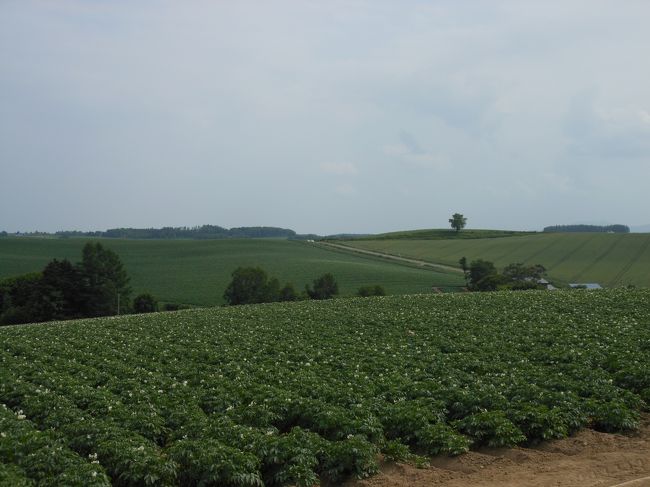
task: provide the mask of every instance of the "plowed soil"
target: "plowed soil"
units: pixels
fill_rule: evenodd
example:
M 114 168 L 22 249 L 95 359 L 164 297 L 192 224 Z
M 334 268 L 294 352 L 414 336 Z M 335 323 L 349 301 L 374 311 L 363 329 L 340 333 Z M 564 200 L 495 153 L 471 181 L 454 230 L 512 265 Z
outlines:
M 650 415 L 644 415 L 641 428 L 638 432 L 628 435 L 602 433 L 591 430 L 584 430 L 569 438 L 546 442 L 531 448 L 493 449 L 480 449 L 454 458 L 438 457 L 431 459 L 431 467 L 419 469 L 409 465 L 388 463 L 382 465 L 381 473 L 369 479 L 348 482 L 347 487 L 422 487 L 426 486 L 467 487 L 596 487 L 614 486 L 624 483 L 626 487 L 650 487 Z

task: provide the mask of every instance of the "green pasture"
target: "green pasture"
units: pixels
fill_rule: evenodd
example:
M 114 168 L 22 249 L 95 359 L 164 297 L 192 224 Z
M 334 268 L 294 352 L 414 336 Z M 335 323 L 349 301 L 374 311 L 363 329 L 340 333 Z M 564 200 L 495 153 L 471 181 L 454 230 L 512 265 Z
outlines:
M 450 229 L 421 229 L 417 230 L 399 231 L 380 234 L 362 237 L 358 237 L 359 240 L 410 239 L 457 239 L 461 240 L 470 239 L 495 238 L 502 237 L 531 235 L 538 233 L 536 232 L 517 231 L 505 230 L 479 229 L 466 229 L 460 232 Z
M 565 233 L 540 233 L 527 235 L 497 238 L 461 239 L 410 239 L 348 240 L 345 245 L 438 263 L 457 266 L 459 258 L 466 256 L 469 261 L 480 258 L 494 262 L 499 269 L 510 263 L 541 264 L 546 267 L 549 277 L 562 283 L 577 282 L 596 282 L 608 287 L 632 285 L 650 287 L 650 234 Z
M 331 272 L 338 281 L 341 295 L 352 295 L 362 285 L 380 284 L 391 294 L 428 293 L 432 287 L 452 287 L 462 285 L 462 279 L 457 275 L 410 267 L 377 259 L 358 256 L 319 248 L 310 243 L 277 239 L 203 240 L 133 240 L 101 239 L 101 243 L 119 255 L 129 274 L 134 292 L 152 292 L 160 301 L 196 305 L 217 305 L 223 303 L 222 295 L 230 279 L 232 271 L 239 266 L 260 266 L 283 283 L 290 282 L 299 290 L 325 272 Z M 47 262 L 54 258 L 61 259 L 66 258 L 73 262 L 80 261 L 82 245 L 93 239 L 3 238 L 0 242 L 0 278 L 41 270 Z

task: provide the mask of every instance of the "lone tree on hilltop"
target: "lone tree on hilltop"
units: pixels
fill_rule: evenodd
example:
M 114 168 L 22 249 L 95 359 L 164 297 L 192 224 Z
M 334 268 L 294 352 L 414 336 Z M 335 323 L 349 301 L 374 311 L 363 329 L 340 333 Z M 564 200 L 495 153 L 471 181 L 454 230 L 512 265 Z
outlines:
M 455 213 L 451 216 L 453 217 L 449 219 L 450 226 L 458 232 L 465 227 L 467 219 L 461 214 L 459 213 Z

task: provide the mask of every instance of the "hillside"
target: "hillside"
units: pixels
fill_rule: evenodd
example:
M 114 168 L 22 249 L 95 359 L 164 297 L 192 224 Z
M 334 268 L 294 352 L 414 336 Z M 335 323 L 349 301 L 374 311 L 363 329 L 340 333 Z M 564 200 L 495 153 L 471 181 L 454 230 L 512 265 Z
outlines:
M 0 484 L 29 485 L 32 480 L 44 485 L 91 486 L 160 484 L 169 485 L 312 486 L 322 479 L 339 486 L 344 478 L 377 473 L 377 455 L 424 464 L 425 459 L 412 454 L 452 456 L 483 447 L 506 447 L 565 437 L 585 428 L 614 432 L 634 430 L 640 426 L 640 411 L 650 399 L 648 346 L 650 291 L 609 290 L 600 292 L 460 293 L 240 306 L 0 328 Z
M 500 268 L 510 263 L 541 264 L 545 266 L 551 278 L 564 282 L 597 282 L 609 287 L 630 285 L 650 287 L 650 234 L 557 233 L 543 233 L 529 235 L 489 238 L 446 239 L 427 240 L 406 238 L 373 240 L 367 239 L 344 241 L 347 246 L 376 251 L 458 267 L 459 258 L 466 256 L 469 261 L 479 258 L 492 261 Z
M 134 240 L 104 239 L 101 244 L 117 252 L 131 277 L 134 292 L 151 292 L 161 301 L 197 305 L 217 305 L 223 303 L 222 295 L 230 280 L 232 271 L 239 266 L 260 266 L 283 283 L 292 282 L 299 291 L 323 273 L 330 272 L 337 278 L 342 295 L 352 295 L 362 285 L 380 284 L 391 294 L 431 292 L 431 286 L 446 287 L 461 286 L 462 280 L 456 273 L 444 273 L 404 266 L 386 261 L 322 249 L 308 243 L 276 239 L 236 239 L 203 241 L 191 240 Z M 74 262 L 80 259 L 81 250 L 87 239 L 4 238 L 0 240 L 0 278 L 41 270 L 49 260 L 66 258 Z
M 421 229 L 419 230 L 401 231 L 385 233 L 373 235 L 367 235 L 355 238 L 353 240 L 376 240 L 415 239 L 425 239 L 429 240 L 450 239 L 461 239 L 459 240 L 519 236 L 535 234 L 537 232 L 514 231 L 506 230 L 466 229 L 461 232 L 457 232 L 451 229 Z

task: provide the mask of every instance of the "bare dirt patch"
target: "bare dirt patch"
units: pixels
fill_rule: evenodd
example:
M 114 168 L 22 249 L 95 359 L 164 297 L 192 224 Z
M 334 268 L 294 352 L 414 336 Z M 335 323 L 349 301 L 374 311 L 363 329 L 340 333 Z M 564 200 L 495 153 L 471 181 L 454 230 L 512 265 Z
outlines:
M 569 438 L 547 442 L 531 448 L 493 449 L 481 449 L 456 457 L 436 457 L 431 460 L 431 466 L 423 469 L 401 464 L 383 464 L 380 474 L 369 479 L 347 482 L 346 487 L 420 487 L 429 486 L 462 487 L 548 487 L 596 487 L 615 486 L 632 480 L 650 477 L 650 415 L 643 415 L 641 430 L 629 435 L 602 433 L 587 429 Z M 628 484 L 631 487 L 650 487 L 650 478 Z

